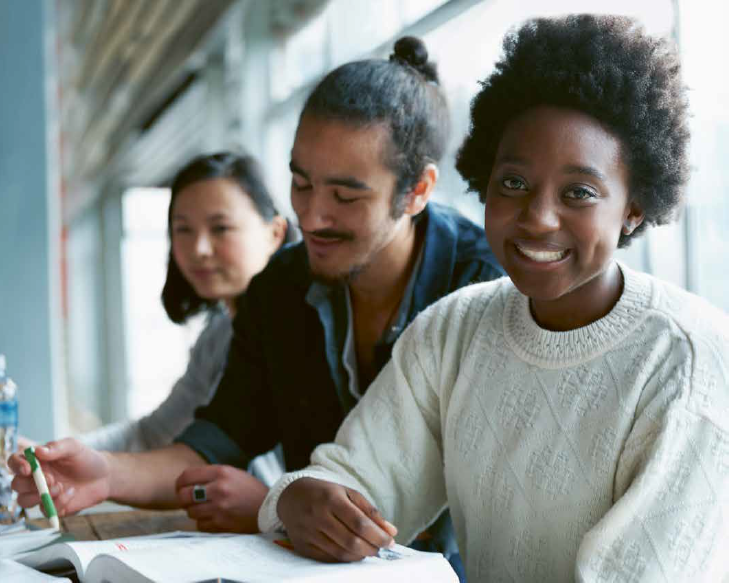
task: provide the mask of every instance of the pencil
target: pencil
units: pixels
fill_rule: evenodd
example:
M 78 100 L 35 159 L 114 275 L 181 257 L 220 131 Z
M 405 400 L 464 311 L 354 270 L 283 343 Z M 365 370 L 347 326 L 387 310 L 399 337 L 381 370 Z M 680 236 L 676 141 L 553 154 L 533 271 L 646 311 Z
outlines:
M 52 527 L 56 530 L 60 530 L 60 524 L 56 509 L 52 499 L 50 495 L 46 479 L 44 475 L 41 467 L 35 455 L 33 447 L 29 447 L 24 450 L 24 454 L 30 465 L 35 483 L 39 492 L 41 499 L 41 503 L 46 515 L 49 519 Z

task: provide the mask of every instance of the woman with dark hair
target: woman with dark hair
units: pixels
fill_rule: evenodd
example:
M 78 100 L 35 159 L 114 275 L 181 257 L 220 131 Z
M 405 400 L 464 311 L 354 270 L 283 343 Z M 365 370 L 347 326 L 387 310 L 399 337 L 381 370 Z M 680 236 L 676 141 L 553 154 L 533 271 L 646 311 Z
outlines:
M 170 242 L 167 277 L 162 294 L 162 302 L 170 320 L 179 324 L 203 310 L 207 312 L 207 323 L 192 349 L 186 372 L 176 383 L 166 400 L 151 413 L 139 419 L 115 423 L 80 436 L 81 441 L 97 449 L 108 451 L 143 451 L 169 445 L 178 434 L 193 421 L 195 409 L 210 402 L 222 374 L 232 334 L 232 321 L 236 308 L 236 300 L 246 289 L 251 279 L 264 268 L 272 254 L 285 242 L 288 232 L 286 220 L 279 215 L 264 183 L 260 167 L 253 158 L 224 152 L 195 158 L 178 172 L 172 183 L 168 219 L 168 234 Z
M 457 291 L 421 314 L 395 344 L 392 359 L 339 430 L 336 442 L 316 448 L 309 468 L 285 476 L 270 490 L 258 517 L 262 531 L 284 527 L 298 551 L 321 560 L 351 561 L 370 556 L 397 539 L 406 544 L 448 503 L 470 581 L 722 581 L 729 573 L 726 551 L 729 522 L 729 317 L 702 299 L 616 261 L 613 254 L 649 224 L 662 224 L 674 216 L 688 177 L 687 103 L 677 57 L 665 41 L 650 37 L 632 20 L 624 17 L 583 15 L 529 21 L 504 40 L 505 54 L 472 103 L 472 126 L 458 157 L 458 169 L 484 202 L 487 240 L 509 277 Z

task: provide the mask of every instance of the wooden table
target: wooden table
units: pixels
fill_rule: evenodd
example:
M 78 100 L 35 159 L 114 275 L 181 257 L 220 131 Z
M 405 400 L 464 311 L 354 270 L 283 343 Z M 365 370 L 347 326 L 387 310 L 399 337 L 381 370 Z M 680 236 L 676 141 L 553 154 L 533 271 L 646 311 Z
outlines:
M 165 511 L 147 510 L 132 510 L 84 514 L 62 518 L 60 522 L 63 531 L 74 536 L 76 540 L 103 540 L 124 537 L 153 534 L 171 531 L 196 531 L 196 522 L 189 519 L 184 510 L 169 510 Z M 49 526 L 48 521 L 43 519 L 29 521 L 39 526 L 45 527 Z

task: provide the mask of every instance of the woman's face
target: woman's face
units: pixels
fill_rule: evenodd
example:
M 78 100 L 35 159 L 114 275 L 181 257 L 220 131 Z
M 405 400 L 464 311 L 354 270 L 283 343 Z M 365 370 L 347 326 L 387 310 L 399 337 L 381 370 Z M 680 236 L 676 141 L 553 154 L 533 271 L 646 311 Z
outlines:
M 266 223 L 257 211 L 251 199 L 234 180 L 216 178 L 193 183 L 180 190 L 174 202 L 172 212 L 172 251 L 173 257 L 183 275 L 202 299 L 223 300 L 232 308 L 234 298 L 245 290 L 253 276 L 263 269 L 271 255 L 279 247 L 284 235 L 280 220 Z
M 540 106 L 524 112 L 507 125 L 500 141 L 487 190 L 485 216 L 485 230 L 492 249 L 518 289 L 530 298 L 537 321 L 551 329 L 568 329 L 587 324 L 608 313 L 621 294 L 621 278 L 612 258 L 626 220 L 634 229 L 642 220 L 642 214 L 629 200 L 629 173 L 621 153 L 621 142 L 595 119 L 576 110 L 547 106 Z

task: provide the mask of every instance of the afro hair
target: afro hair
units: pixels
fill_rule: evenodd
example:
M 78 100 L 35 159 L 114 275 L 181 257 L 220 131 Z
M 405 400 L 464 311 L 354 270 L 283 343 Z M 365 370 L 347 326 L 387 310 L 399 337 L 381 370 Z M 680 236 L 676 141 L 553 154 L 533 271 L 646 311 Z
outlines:
M 601 15 L 572 15 L 553 19 L 538 18 L 528 21 L 518 29 L 507 34 L 503 44 L 504 54 L 472 102 L 470 130 L 458 154 L 456 167 L 468 184 L 469 190 L 477 192 L 483 202 L 501 135 L 507 124 L 525 110 L 541 105 L 550 105 L 574 109 L 592 116 L 621 141 L 623 158 L 629 170 L 631 200 L 637 203 L 645 214 L 644 222 L 628 236 L 621 234 L 619 246 L 624 247 L 649 224 L 664 224 L 670 221 L 679 205 L 689 175 L 688 148 L 689 135 L 686 90 L 681 81 L 679 59 L 666 40 L 649 36 L 634 20 L 626 17 Z

